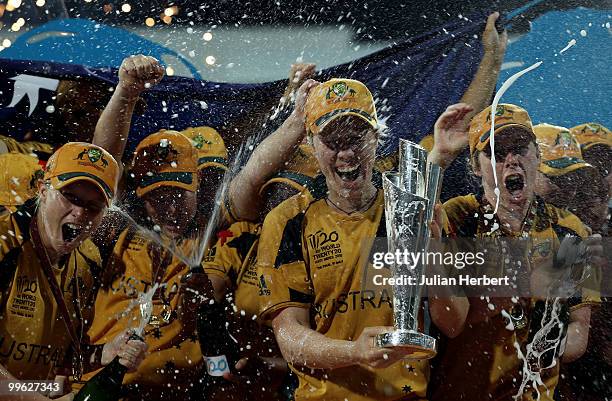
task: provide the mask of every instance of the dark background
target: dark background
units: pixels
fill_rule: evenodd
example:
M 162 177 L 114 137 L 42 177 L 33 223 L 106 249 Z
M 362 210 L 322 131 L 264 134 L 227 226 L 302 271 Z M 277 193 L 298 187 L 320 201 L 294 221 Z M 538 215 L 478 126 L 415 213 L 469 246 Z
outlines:
M 14 12 L 5 12 L 0 19 L 7 27 L 19 17 L 24 17 L 29 24 L 37 25 L 56 18 L 85 18 L 110 24 L 143 24 L 146 17 L 152 17 L 158 21 L 167 7 L 176 6 L 180 12 L 172 18 L 172 24 L 186 25 L 190 23 L 197 25 L 314 25 L 345 24 L 353 26 L 358 40 L 399 40 L 426 32 L 462 15 L 467 16 L 476 12 L 497 10 L 512 16 L 511 33 L 521 33 L 529 30 L 529 21 L 551 10 L 566 10 L 581 6 L 598 9 L 612 9 L 612 0 L 465 0 L 461 1 L 453 0 L 367 0 L 358 2 L 353 0 L 300 0 L 296 1 L 276 0 L 243 1 L 227 0 L 208 1 L 196 0 L 171 1 L 163 0 L 94 0 L 88 3 L 83 0 L 47 0 L 45 6 L 37 7 L 34 0 L 25 2 Z M 121 12 L 121 6 L 126 3 L 130 4 L 132 10 L 127 13 Z M 513 12 L 524 7 L 526 11 L 517 15 Z

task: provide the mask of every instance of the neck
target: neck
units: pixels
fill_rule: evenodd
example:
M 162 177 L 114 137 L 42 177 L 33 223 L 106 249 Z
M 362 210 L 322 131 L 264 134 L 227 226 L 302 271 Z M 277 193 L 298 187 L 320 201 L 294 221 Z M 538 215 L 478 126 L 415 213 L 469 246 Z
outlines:
M 517 232 L 521 230 L 526 217 L 529 211 L 530 206 L 534 198 L 532 194 L 525 202 L 520 204 L 512 203 L 506 205 L 501 199 L 497 212 L 497 217 L 502 227 L 509 228 L 512 232 Z M 494 208 L 497 200 L 496 195 L 492 192 L 484 194 L 490 205 Z
M 377 191 L 373 184 L 370 181 L 366 186 L 359 191 L 353 191 L 348 194 L 348 196 L 344 196 L 338 191 L 334 190 L 330 190 L 328 196 L 328 200 L 338 209 L 346 213 L 350 213 L 354 212 L 367 210 L 376 196 Z
M 48 255 L 51 265 L 56 265 L 59 260 L 60 256 L 56 250 L 51 246 L 50 241 L 46 233 L 46 228 L 44 219 L 42 218 L 42 214 L 39 210 L 36 215 L 36 219 L 38 228 L 38 232 L 40 239 L 40 241 L 44 249 L 44 252 Z

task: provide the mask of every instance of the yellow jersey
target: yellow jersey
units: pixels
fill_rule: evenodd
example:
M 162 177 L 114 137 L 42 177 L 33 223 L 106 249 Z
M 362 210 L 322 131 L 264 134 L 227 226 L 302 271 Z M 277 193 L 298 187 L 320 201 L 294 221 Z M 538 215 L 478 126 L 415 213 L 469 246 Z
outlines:
M 520 345 L 524 351 L 529 339 L 529 324 L 523 328 L 509 328 L 506 320 L 500 313 L 482 322 L 472 324 L 468 322 L 462 332 L 454 339 L 444 338 L 433 366 L 430 387 L 432 401 L 478 400 L 513 401 L 521 386 L 523 362 L 519 359 L 515 345 Z M 448 219 L 447 233 L 452 237 L 481 238 L 500 236 L 517 238 L 527 235 L 529 242 L 528 270 L 551 264 L 555 249 L 559 249 L 559 237 L 570 234 L 584 238 L 589 235 L 587 229 L 575 215 L 548 204 L 539 198 L 534 199 L 526 219 L 527 233 L 505 232 L 495 215 L 492 220 L 484 218 L 485 214 L 492 213 L 492 208 L 479 197 L 472 194 L 451 199 L 443 205 Z M 544 385 L 538 386 L 541 401 L 552 401 L 559 376 L 559 362 L 557 357 L 555 366 L 540 371 Z M 599 300 L 599 293 L 583 289 L 582 297 L 571 308 L 577 308 Z M 528 386 L 519 400 L 530 401 L 537 399 L 537 390 Z M 486 308 L 488 301 L 475 297 L 469 297 L 471 308 Z M 537 300 L 532 298 L 527 313 L 530 321 Z
M 31 220 L 36 217 L 36 205 L 34 199 L 30 199 L 14 213 L 0 217 L 0 272 L 2 283 L 0 298 L 0 362 L 15 378 L 23 380 L 54 379 L 53 368 L 57 366 L 71 367 L 72 360 L 67 356 L 71 354 L 72 339 L 66 328 L 42 266 L 30 237 L 30 228 Z M 63 295 L 70 316 L 81 316 L 82 322 L 75 318 L 72 323 L 79 334 L 81 325 L 91 320 L 95 289 L 94 277 L 101 272 L 101 261 L 99 251 L 90 240 L 85 240 L 81 245 L 52 268 Z M 87 342 L 87 337 L 79 338 L 83 344 Z
M 168 394 L 164 394 L 160 387 L 168 388 L 168 392 L 185 393 L 189 384 L 196 379 L 201 371 L 202 356 L 195 332 L 186 333 L 176 311 L 179 300 L 180 279 L 190 270 L 187 266 L 169 252 L 164 250 L 129 227 L 121 232 L 115 244 L 102 277 L 102 283 L 95 302 L 96 314 L 88 333 L 93 343 L 103 345 L 128 328 L 136 328 L 140 320 L 140 315 L 136 302 L 138 295 L 147 291 L 156 283 L 162 284 L 154 296 L 152 318 L 143 335 L 148 347 L 147 355 L 136 372 L 125 374 L 124 385 L 138 388 L 141 393 L 149 388 L 147 397 L 168 399 Z M 191 240 L 186 239 L 178 246 L 187 252 L 194 246 Z M 84 379 L 86 380 L 97 372 L 93 372 Z
M 225 279 L 227 288 L 226 296 L 231 297 L 236 316 L 233 322 L 236 326 L 232 333 L 240 346 L 240 357 L 260 357 L 283 358 L 276 342 L 273 331 L 266 322 L 259 319 L 261 288 L 256 266 L 258 244 L 261 225 L 243 221 L 233 224 L 226 230 L 222 231 L 217 234 L 218 239 L 214 247 L 210 249 L 203 263 L 205 273 Z M 278 394 L 267 394 L 268 400 L 278 399 Z
M 261 278 L 261 300 L 262 318 L 271 319 L 284 308 L 291 307 L 306 308 L 311 312 L 312 329 L 332 339 L 355 341 L 367 326 L 393 326 L 392 294 L 385 289 L 367 289 L 363 280 L 365 269 L 371 268 L 368 258 L 375 237 L 385 236 L 383 191 L 379 190 L 376 198 L 369 210 L 348 215 L 337 211 L 326 203 L 325 191 L 311 191 L 312 197 L 299 194 L 282 203 L 268 214 L 263 225 L 258 252 L 258 272 Z M 296 400 L 425 400 L 428 379 L 428 363 L 424 361 L 400 361 L 385 369 L 376 369 L 360 365 L 330 370 L 321 370 L 292 366 L 299 378 L 299 386 L 295 394 Z
M 220 231 L 217 235 L 218 239 L 215 245 L 208 251 L 203 264 L 204 270 L 207 274 L 219 277 L 225 280 L 228 289 L 234 291 L 234 303 L 239 313 L 244 315 L 249 319 L 258 315 L 259 311 L 259 297 L 260 287 L 255 262 L 256 262 L 259 233 L 261 225 L 244 221 L 232 224 L 227 230 Z

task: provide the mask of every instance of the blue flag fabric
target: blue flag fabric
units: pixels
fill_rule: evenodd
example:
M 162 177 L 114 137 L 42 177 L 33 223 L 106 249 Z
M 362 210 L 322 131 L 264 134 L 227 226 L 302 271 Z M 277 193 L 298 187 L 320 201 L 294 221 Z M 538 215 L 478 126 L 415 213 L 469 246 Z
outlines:
M 417 141 L 430 132 L 437 117 L 449 105 L 459 100 L 473 77 L 482 54 L 480 38 L 486 18 L 484 14 L 470 20 L 464 18 L 434 29 L 428 33 L 396 44 L 350 63 L 339 65 L 322 71 L 317 79 L 322 80 L 334 77 L 346 77 L 360 80 L 370 88 L 377 100 L 377 108 L 389 129 L 380 150 L 380 154 L 387 154 L 396 149 L 399 137 Z M 217 83 L 182 77 L 164 77 L 161 83 L 142 94 L 146 104 L 144 114 L 134 116 L 128 149 L 132 149 L 145 136 L 162 128 L 179 130 L 192 126 L 231 127 L 237 121 L 261 112 L 262 105 L 276 104 L 281 95 L 287 80 L 258 84 L 239 84 Z M 117 83 L 117 70 L 108 68 L 90 68 L 80 65 L 40 61 L 0 59 L 0 134 L 12 136 L 18 139 L 38 124 L 44 124 L 56 110 L 51 106 L 57 79 L 100 81 L 113 86 Z M 48 78 L 42 83 L 28 76 Z M 260 129 L 253 126 L 251 132 L 256 132 Z M 237 132 L 238 137 L 246 133 Z
M 609 94 L 612 87 L 612 75 L 609 70 L 612 59 L 610 49 L 609 10 L 598 10 L 579 7 L 571 10 L 550 12 L 532 21 L 530 32 L 509 45 L 505 57 L 505 63 L 508 68 L 501 72 L 498 87 L 513 74 L 531 65 L 537 61 L 544 61 L 540 67 L 520 78 L 503 97 L 502 102 L 518 105 L 528 110 L 533 123 L 546 123 L 563 126 L 568 128 L 587 122 L 598 122 L 608 127 L 612 126 L 612 113 L 609 107 Z M 561 52 L 570 40 L 575 40 L 577 44 Z
M 161 60 L 168 58 L 173 59 L 195 78 L 201 79 L 196 67 L 184 56 L 170 49 L 124 29 L 102 24 L 96 21 L 75 18 L 53 20 L 29 30 L 18 36 L 13 44 L 2 51 L 2 56 L 9 59 L 33 61 L 37 60 L 86 65 L 92 67 L 119 67 L 124 57 L 134 54 L 146 54 Z

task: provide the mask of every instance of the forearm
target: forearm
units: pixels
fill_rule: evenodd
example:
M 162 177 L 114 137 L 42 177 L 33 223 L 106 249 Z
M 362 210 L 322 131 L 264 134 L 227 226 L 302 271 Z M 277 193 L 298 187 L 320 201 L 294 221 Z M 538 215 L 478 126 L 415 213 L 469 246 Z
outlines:
M 304 122 L 292 114 L 285 121 L 276 131 L 262 141 L 256 148 L 246 165 L 231 182 L 229 194 L 235 212 L 240 220 L 255 220 L 259 218 L 259 213 L 263 205 L 263 200 L 259 193 L 260 189 L 271 175 L 282 168 L 284 164 L 293 154 L 304 136 Z
M 104 366 L 101 361 L 104 344 L 95 344 L 93 345 L 82 345 L 82 348 L 85 362 L 84 367 L 85 372 L 91 372 L 99 369 Z
M 299 325 L 292 325 L 276 331 L 276 337 L 278 344 L 283 356 L 288 363 L 299 366 L 315 369 L 334 369 L 353 365 L 357 363 L 353 349 L 353 341 L 331 339 L 309 328 Z
M 258 184 L 263 185 L 269 176 L 279 170 L 295 151 L 303 138 L 305 133 L 305 129 L 304 122 L 298 118 L 292 113 L 278 129 L 262 141 L 255 150 L 247 163 L 246 168 L 241 171 L 245 174 L 246 178 L 251 179 L 255 186 Z
M 584 307 L 575 311 L 574 310 L 570 316 L 571 323 L 568 325 L 567 340 L 564 353 L 561 360 L 565 363 L 571 362 L 581 357 L 586 351 L 588 343 L 590 319 L 591 312 L 589 307 Z
M 500 54 L 490 51 L 485 54 L 471 83 L 461 99 L 459 104 L 450 106 L 441 116 L 434 127 L 435 144 L 428 156 L 428 162 L 436 164 L 444 169 L 448 168 L 455 159 L 467 145 L 467 139 L 465 135 L 465 145 L 457 147 L 454 143 L 464 137 L 459 135 L 455 138 L 444 138 L 443 134 L 445 130 L 452 132 L 453 130 L 467 132 L 469 122 L 475 114 L 487 107 L 495 88 L 503 57 L 503 52 Z M 457 114 L 460 105 L 463 110 Z
M 469 310 L 469 300 L 465 297 L 449 296 L 445 297 L 433 296 L 429 296 L 429 308 L 432 321 L 448 338 L 455 338 L 463 331 Z
M 441 184 L 444 172 L 444 170 L 450 165 L 457 155 L 446 152 L 440 152 L 438 148 L 434 146 L 434 148 L 428 153 L 427 162 L 438 165 L 442 168 L 440 179 Z
M 460 101 L 460 102 L 470 104 L 474 109 L 467 114 L 466 121 L 470 121 L 473 116 L 486 108 L 489 104 L 495 89 L 501 66 L 503 59 L 503 53 L 501 56 L 492 52 L 485 52 L 474 77 Z
M 470 303 L 464 292 L 452 286 L 436 286 L 432 285 L 427 287 L 427 293 L 430 315 L 433 323 L 449 338 L 454 338 L 462 332 L 470 309 Z M 429 268 L 428 274 L 446 278 L 450 278 L 451 273 L 444 267 L 433 263 Z M 433 239 L 431 250 L 441 252 L 451 251 L 457 249 L 441 246 L 435 247 L 438 240 Z
M 133 112 L 138 99 L 138 95 L 132 91 L 125 89 L 122 85 L 118 85 L 113 95 L 101 115 L 96 126 L 93 139 L 93 143 L 104 148 L 117 160 L 121 160 L 127 143 Z

